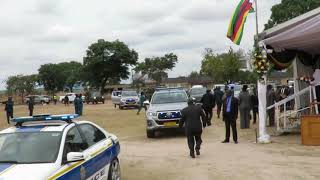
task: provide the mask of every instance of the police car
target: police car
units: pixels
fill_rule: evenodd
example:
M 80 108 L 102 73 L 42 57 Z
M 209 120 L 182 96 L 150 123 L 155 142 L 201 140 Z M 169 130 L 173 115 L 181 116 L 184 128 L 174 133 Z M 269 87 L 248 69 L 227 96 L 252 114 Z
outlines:
M 74 180 L 121 180 L 120 166 L 118 157 L 120 150 L 119 142 L 116 136 L 107 132 L 92 122 L 84 121 L 73 121 L 78 115 L 38 115 L 38 116 L 15 118 L 11 120 L 16 126 L 4 130 L 0 132 L 0 180 L 8 180 L 12 179 L 17 180 L 42 180 L 46 179 L 51 180 L 55 179 Z

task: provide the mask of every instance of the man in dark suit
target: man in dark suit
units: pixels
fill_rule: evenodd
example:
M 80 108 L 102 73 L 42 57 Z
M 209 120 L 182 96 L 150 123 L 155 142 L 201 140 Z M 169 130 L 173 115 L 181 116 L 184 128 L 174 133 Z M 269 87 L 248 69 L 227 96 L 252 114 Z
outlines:
M 217 106 L 217 114 L 219 120 L 220 117 L 222 106 L 224 93 L 222 92 L 220 87 L 217 87 L 214 91 L 214 96 L 215 102 Z
M 207 120 L 207 125 L 210 126 L 211 126 L 211 121 L 213 114 L 213 112 L 212 112 L 215 105 L 215 100 L 213 94 L 212 95 L 211 90 L 207 90 L 206 92 L 201 99 L 201 101 L 200 101 L 202 104 L 203 109 L 205 112 Z
M 191 98 L 188 102 L 188 107 L 182 110 L 182 117 L 179 123 L 179 127 L 182 128 L 185 123 L 185 129 L 187 137 L 188 145 L 188 146 L 190 150 L 190 156 L 195 159 L 195 155 L 194 153 L 196 149 L 196 155 L 200 155 L 200 149 L 202 141 L 201 137 L 203 126 L 205 127 L 206 126 L 206 122 L 207 120 L 203 110 L 202 110 L 201 106 L 196 106 Z
M 224 141 L 221 143 L 229 143 L 230 135 L 230 126 L 232 129 L 233 139 L 236 145 L 238 142 L 237 131 L 236 126 L 236 122 L 238 115 L 238 99 L 233 96 L 232 91 L 228 90 L 226 93 L 226 98 L 224 99 L 223 106 L 223 119 L 225 123 L 226 132 L 226 136 Z

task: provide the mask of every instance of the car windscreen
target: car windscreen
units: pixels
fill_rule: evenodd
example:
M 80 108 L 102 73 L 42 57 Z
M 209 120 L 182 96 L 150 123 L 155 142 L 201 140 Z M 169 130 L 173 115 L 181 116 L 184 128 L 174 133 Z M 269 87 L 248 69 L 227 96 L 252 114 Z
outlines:
M 120 94 L 124 97 L 133 96 L 138 96 L 137 92 L 133 91 L 122 91 L 122 94 Z
M 191 96 L 194 95 L 204 95 L 206 92 L 206 88 L 195 88 L 190 90 L 190 94 Z
M 168 91 L 170 92 L 163 92 L 154 94 L 154 96 L 152 98 L 151 104 L 161 104 L 172 103 L 187 102 L 187 98 L 188 100 L 186 93 L 182 92 L 184 91 L 178 92 L 172 92 Z
M 0 163 L 18 163 L 16 164 L 23 163 L 51 163 L 55 162 L 58 154 L 61 140 L 61 132 L 19 132 L 15 133 L 1 134 L 0 137 Z

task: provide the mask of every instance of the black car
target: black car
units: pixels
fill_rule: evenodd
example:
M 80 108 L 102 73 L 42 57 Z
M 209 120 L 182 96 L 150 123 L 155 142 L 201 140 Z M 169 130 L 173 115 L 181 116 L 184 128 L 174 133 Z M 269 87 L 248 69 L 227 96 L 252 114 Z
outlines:
M 87 104 L 91 103 L 94 104 L 103 103 L 103 104 L 105 103 L 105 99 L 103 95 L 102 96 L 100 92 L 93 92 L 91 93 L 87 93 L 86 96 L 86 102 Z

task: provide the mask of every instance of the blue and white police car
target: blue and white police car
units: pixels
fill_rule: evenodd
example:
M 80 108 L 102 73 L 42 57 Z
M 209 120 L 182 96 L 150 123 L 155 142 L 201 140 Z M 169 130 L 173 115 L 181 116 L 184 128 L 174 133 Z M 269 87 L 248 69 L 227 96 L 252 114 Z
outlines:
M 118 157 L 120 150 L 119 142 L 116 136 L 107 132 L 92 122 L 86 121 L 73 121 L 78 115 L 38 115 L 38 116 L 15 118 L 11 121 L 16 125 L 0 132 L 0 180 L 42 180 L 47 179 L 51 180 L 55 179 L 74 180 L 121 180 L 120 165 Z

